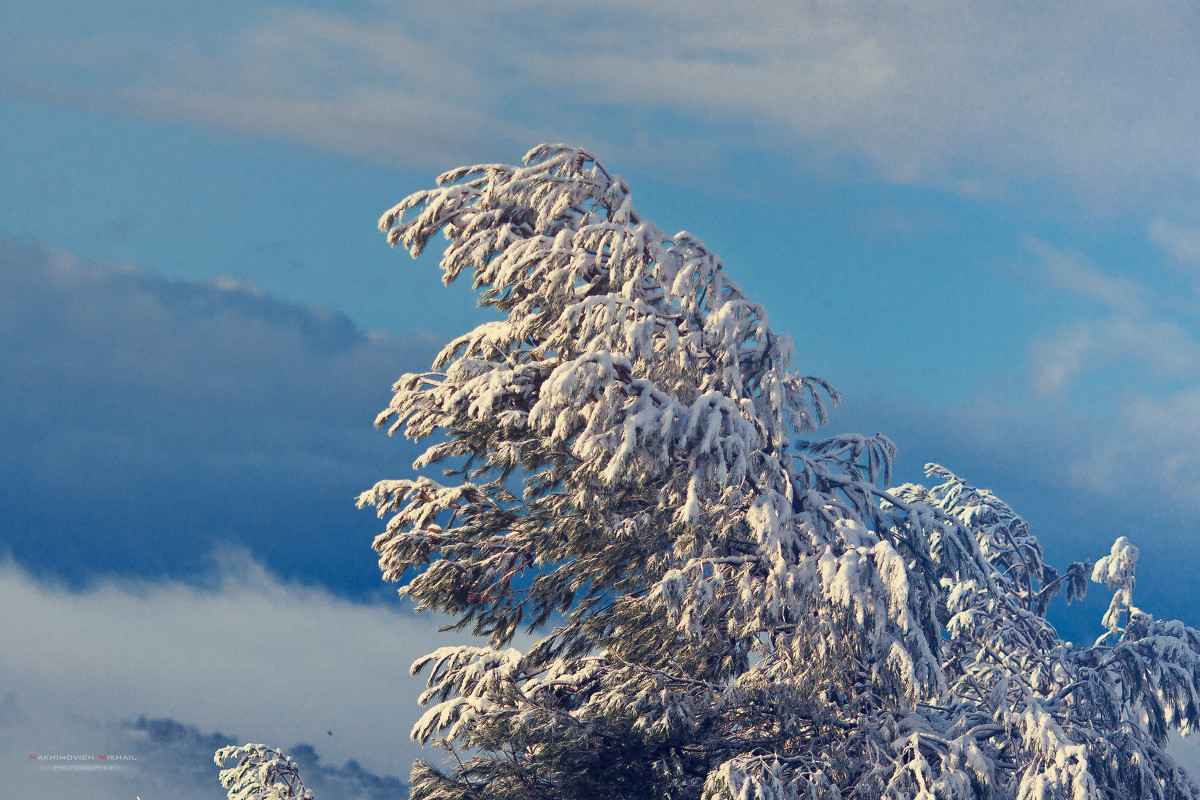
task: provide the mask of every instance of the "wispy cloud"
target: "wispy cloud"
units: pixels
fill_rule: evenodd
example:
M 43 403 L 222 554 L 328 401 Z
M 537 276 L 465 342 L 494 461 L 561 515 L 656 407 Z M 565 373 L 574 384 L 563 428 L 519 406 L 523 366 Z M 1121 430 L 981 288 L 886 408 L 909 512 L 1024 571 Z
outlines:
M 1128 314 L 1137 314 L 1145 311 L 1146 288 L 1138 281 L 1125 277 L 1116 277 L 1105 274 L 1078 253 L 1066 252 L 1038 239 L 1027 238 L 1024 243 L 1039 258 L 1040 278 L 1053 287 L 1102 304 L 1111 310 Z
M 989 422 L 1013 437 L 1023 437 L 1032 424 L 1054 431 L 1053 448 L 1039 447 L 1041 453 L 1049 453 L 1065 483 L 1092 496 L 1119 497 L 1131 493 L 1151 499 L 1162 509 L 1177 513 L 1200 499 L 1200 389 L 1200 320 L 1191 304 L 1179 300 L 1176 289 L 1162 289 L 1156 276 L 1111 275 L 1083 256 L 1031 239 L 1025 243 L 1037 257 L 1038 292 L 1048 288 L 1084 308 L 1064 313 L 1060 326 L 1035 337 L 1029 356 L 1027 379 L 1032 395 L 1003 403 Z
M 1123 390 L 1134 390 L 1137 382 L 1160 382 L 1194 381 L 1200 378 L 1200 343 L 1179 324 L 1159 319 L 1109 318 L 1071 323 L 1047 340 L 1039 340 L 1034 346 L 1035 388 L 1045 396 L 1068 390 L 1079 378 L 1115 364 L 1121 364 Z
M 1034 277 L 1039 284 L 1094 307 L 1082 315 L 1064 313 L 1064 322 L 1054 331 L 1035 338 L 1032 355 L 1032 384 L 1045 397 L 1071 392 L 1079 379 L 1118 364 L 1121 369 L 1121 391 L 1125 393 L 1156 384 L 1200 381 L 1200 343 L 1192 332 L 1196 320 L 1185 305 L 1168 301 L 1140 279 L 1107 274 L 1079 253 L 1064 251 L 1029 237 L 1025 244 L 1037 258 Z

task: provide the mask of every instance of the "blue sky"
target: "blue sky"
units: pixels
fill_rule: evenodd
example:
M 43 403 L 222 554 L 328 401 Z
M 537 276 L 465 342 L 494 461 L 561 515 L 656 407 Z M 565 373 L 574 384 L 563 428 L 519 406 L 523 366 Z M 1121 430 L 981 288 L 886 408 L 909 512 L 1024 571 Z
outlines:
M 404 476 L 416 450 L 370 428 L 395 376 L 426 364 L 441 341 L 485 319 L 467 286 L 441 287 L 434 252 L 413 263 L 374 229 L 381 212 L 457 164 L 515 160 L 539 141 L 580 143 L 631 183 L 638 210 L 668 231 L 689 229 L 723 257 L 728 271 L 795 341 L 798 367 L 828 379 L 847 396 L 830 430 L 884 431 L 899 444 L 898 478 L 918 481 L 922 463 L 936 460 L 1005 498 L 1031 521 L 1055 562 L 1101 557 L 1119 534 L 1142 548 L 1138 604 L 1196 626 L 1200 494 L 1200 69 L 1200 11 L 1181 3 L 791 3 L 628 2 L 174 3 L 94 2 L 0 3 L 0 148 L 0 352 L 7 390 L 0 396 L 3 587 L 26 606 L 61 610 L 48 629 L 93 608 L 99 635 L 60 646 L 34 636 L 20 658 L 0 645 L 0 667 L 31 682 L 53 662 L 62 681 L 118 687 L 104 704 L 36 682 L 11 695 L 3 758 L 40 746 L 30 724 L 42 702 L 89 747 L 140 714 L 282 745 L 311 741 L 331 764 L 355 755 L 378 774 L 407 774 L 408 698 L 395 699 L 394 730 L 381 718 L 355 726 L 356 688 L 310 664 L 288 680 L 306 692 L 264 687 L 258 699 L 221 693 L 172 663 L 158 630 L 204 632 L 182 609 L 225 609 L 231 596 L 296 623 L 292 638 L 317 651 L 334 646 L 297 616 L 309 602 L 405 646 L 372 667 L 397 674 L 438 638 L 379 585 L 369 542 L 380 523 L 351 502 L 377 478 Z M 1096 591 L 1086 609 L 1057 619 L 1070 637 L 1091 635 L 1106 600 Z M 236 666 L 250 676 L 278 674 L 278 649 L 265 649 Z M 333 699 L 321 720 L 266 709 L 296 706 L 305 695 Z M 239 672 L 200 647 L 188 659 L 233 682 Z M 110 674 L 73 675 L 71 655 L 112 665 Z M 146 692 L 136 660 L 162 665 Z M 30 772 L 30 796 L 56 791 Z M 118 639 L 130 658 L 110 659 Z

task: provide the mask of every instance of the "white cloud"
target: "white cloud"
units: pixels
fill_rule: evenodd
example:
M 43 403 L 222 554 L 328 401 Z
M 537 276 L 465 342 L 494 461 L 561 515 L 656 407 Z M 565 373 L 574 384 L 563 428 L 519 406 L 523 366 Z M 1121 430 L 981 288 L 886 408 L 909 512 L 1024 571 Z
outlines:
M 207 591 L 172 583 L 109 582 L 85 592 L 73 592 L 37 581 L 10 563 L 0 565 L 0 642 L 6 696 L 0 714 L 0 755 L 9 792 L 17 781 L 33 797 L 53 795 L 46 774 L 11 767 L 33 753 L 116 752 L 112 723 L 140 716 L 175 718 L 209 731 L 284 748 L 303 742 L 314 743 L 326 763 L 356 759 L 370 771 L 407 778 L 409 766 L 420 750 L 407 736 L 421 709 L 414 702 L 423 682 L 407 674 L 412 660 L 455 638 L 436 633 L 437 618 L 404 613 L 391 606 L 353 604 L 320 591 L 276 582 L 257 565 L 240 558 L 231 561 L 218 587 Z M 137 766 L 149 770 L 166 767 L 152 763 Z
M 229 276 L 217 276 L 209 281 L 209 284 L 220 290 L 233 293 L 240 292 L 250 295 L 257 298 L 263 298 L 264 294 L 260 287 L 251 280 Z
M 772 148 L 790 155 L 843 155 L 867 159 L 896 181 L 933 180 L 979 192 L 994 191 L 1007 181 L 1051 178 L 1111 202 L 1194 185 L 1200 173 L 1193 122 L 1200 108 L 1194 75 L 1200 74 L 1200 56 L 1189 33 L 1200 24 L 1200 13 L 1190 6 L 1163 2 L 1024 6 L 964 4 L 941 0 L 912 3 L 781 3 L 757 0 L 730 6 L 713 2 L 596 3 L 528 1 L 500 5 L 476 0 L 466 3 L 371 7 L 360 16 L 299 9 L 279 9 L 235 16 L 227 29 L 200 34 L 171 28 L 140 40 L 142 59 L 117 59 L 130 42 L 112 40 L 107 61 L 104 38 L 82 43 L 89 56 L 69 80 L 95 103 L 151 116 L 291 138 L 383 161 L 424 166 L 493 157 L 507 157 L 538 140 L 567 138 L 636 157 L 646 136 L 660 137 L 651 151 L 677 147 L 702 152 L 713 137 Z M 49 91 L 44 77 L 75 57 L 14 38 L 5 70 L 29 91 Z M 647 122 L 664 109 L 685 123 L 672 135 Z

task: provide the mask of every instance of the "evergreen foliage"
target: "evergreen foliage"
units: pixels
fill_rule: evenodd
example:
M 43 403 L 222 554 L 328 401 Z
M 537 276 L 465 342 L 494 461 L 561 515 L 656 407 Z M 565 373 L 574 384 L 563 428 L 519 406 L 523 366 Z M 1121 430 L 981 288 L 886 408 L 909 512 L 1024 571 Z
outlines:
M 383 573 L 423 610 L 438 610 L 487 643 L 442 648 L 412 665 L 428 677 L 415 739 L 442 742 L 455 755 L 447 767 L 418 762 L 412 773 L 413 800 L 573 798 L 705 798 L 709 800 L 791 800 L 795 798 L 1198 798 L 1200 790 L 1163 750 L 1167 730 L 1191 731 L 1200 721 L 1200 631 L 1152 618 L 1130 604 L 1137 549 L 1122 538 L 1099 564 L 1073 563 L 1061 574 L 1048 564 L 1028 525 L 1005 504 L 934 464 L 927 471 L 938 485 L 888 487 L 894 445 L 882 436 L 815 437 L 837 395 L 825 382 L 792 369 L 793 342 L 768 328 L 766 312 L 725 275 L 720 259 L 689 233 L 669 235 L 636 214 L 627 184 L 576 147 L 540 146 L 520 166 L 486 165 L 455 169 L 386 213 L 379 226 L 416 257 L 439 231 L 450 241 L 441 263 L 446 283 L 469 271 L 481 302 L 505 315 L 449 343 L 427 373 L 404 375 L 376 424 L 431 443 L 415 468 L 442 467 L 442 476 L 382 481 L 358 499 L 389 520 L 375 542 Z M 1116 590 L 1100 642 L 1084 647 L 1062 641 L 1044 617 L 1050 598 L 1082 596 L 1089 577 Z M 522 652 L 511 643 L 522 628 L 538 637 Z
M 215 763 L 222 768 L 219 778 L 222 786 L 228 790 L 227 797 L 232 800 L 313 800 L 313 795 L 304 786 L 299 776 L 295 761 L 281 752 L 261 744 L 248 744 L 240 747 L 229 746 L 219 749 L 214 756 Z M 225 762 L 237 758 L 237 762 L 233 767 L 224 768 Z

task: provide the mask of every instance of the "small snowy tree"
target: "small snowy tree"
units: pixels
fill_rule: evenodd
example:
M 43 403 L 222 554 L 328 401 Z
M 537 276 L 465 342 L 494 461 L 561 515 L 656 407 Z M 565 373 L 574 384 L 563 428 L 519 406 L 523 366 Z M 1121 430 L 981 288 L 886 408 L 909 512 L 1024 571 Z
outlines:
M 455 169 L 386 213 L 380 227 L 416 257 L 439 231 L 450 241 L 441 263 L 447 284 L 469 270 L 483 303 L 505 315 L 449 343 L 428 373 L 404 375 L 377 424 L 432 443 L 415 467 L 443 466 L 442 476 L 382 481 L 358 499 L 390 519 L 375 543 L 383 573 L 423 610 L 440 610 L 487 644 L 441 648 L 412 665 L 427 674 L 426 711 L 411 733 L 419 742 L 441 741 L 455 756 L 446 767 L 418 761 L 412 772 L 412 796 L 418 800 L 461 798 L 685 798 L 779 800 L 798 798 L 1198 798 L 1200 790 L 1162 749 L 1169 727 L 1188 733 L 1200 720 L 1200 633 L 1179 623 L 1162 623 L 1130 605 L 1136 549 L 1122 539 L 1096 567 L 1077 562 L 1060 574 L 1047 564 L 1027 524 L 997 498 L 932 465 L 933 489 L 907 484 L 888 491 L 893 444 L 881 436 L 813 437 L 838 395 L 823 381 L 792 370 L 792 341 L 771 331 L 764 307 L 747 299 L 702 242 L 685 232 L 670 236 L 636 214 L 627 184 L 578 148 L 542 145 L 528 154 L 522 167 L 488 165 Z M 1081 596 L 1089 576 L 1117 590 L 1101 641 L 1083 648 L 1062 641 L 1043 615 L 1053 595 Z M 522 652 L 510 644 L 523 627 L 536 637 Z
M 230 746 L 222 748 L 215 753 L 214 762 L 222 768 L 219 778 L 222 786 L 226 788 L 229 800 L 313 800 L 313 795 L 304 786 L 298 774 L 295 761 L 281 752 L 261 744 L 248 744 L 240 747 Z M 238 762 L 232 767 L 224 768 L 225 762 L 235 758 Z

